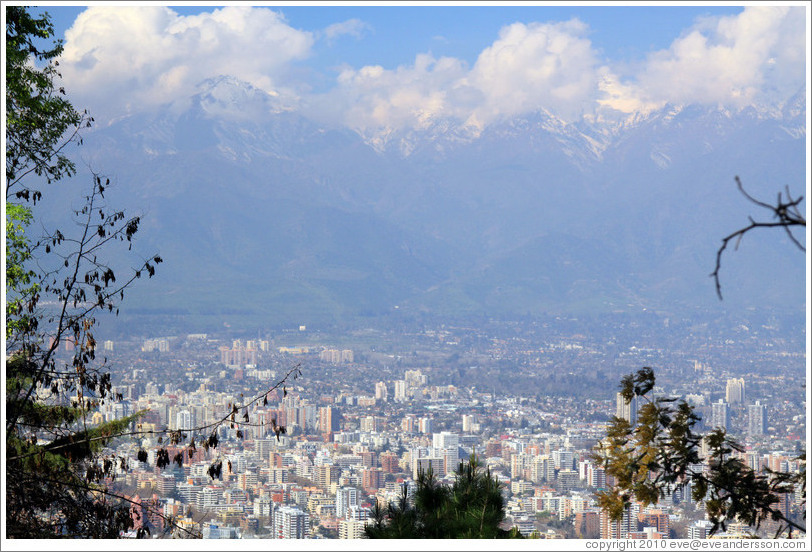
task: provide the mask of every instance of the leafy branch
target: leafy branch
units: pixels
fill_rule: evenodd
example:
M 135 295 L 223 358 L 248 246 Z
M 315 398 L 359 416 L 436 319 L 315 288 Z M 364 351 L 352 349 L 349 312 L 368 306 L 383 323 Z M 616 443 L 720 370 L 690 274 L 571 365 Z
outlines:
M 163 434 L 159 438 L 159 443 L 163 442 L 164 435 L 171 444 L 177 444 L 185 440 L 187 434 L 198 433 L 211 430 L 211 435 L 206 442 L 213 448 L 217 446 L 216 430 L 228 422 L 232 427 L 241 426 L 261 427 L 261 424 L 250 423 L 248 412 L 248 407 L 262 400 L 267 406 L 267 396 L 281 387 L 286 395 L 286 381 L 292 377 L 296 379 L 302 375 L 301 365 L 297 364 L 288 371 L 285 376 L 272 386 L 256 396 L 244 405 L 229 405 L 229 413 L 214 422 L 186 430 L 173 430 L 165 429 L 160 431 L 150 430 L 123 431 L 101 435 L 89 435 L 79 438 L 74 434 L 70 442 L 52 443 L 44 445 L 38 450 L 7 457 L 9 461 L 17 461 L 46 452 L 52 453 L 69 447 L 97 442 L 107 442 L 112 438 L 144 436 L 153 436 L 157 434 Z M 286 427 L 277 425 L 275 418 L 272 422 L 273 430 L 277 437 L 286 433 Z M 193 457 L 195 446 L 194 439 L 189 446 L 189 457 Z M 240 410 L 244 411 L 242 418 L 237 420 L 236 415 Z M 134 417 L 139 417 L 145 412 L 139 412 Z
M 80 407 L 89 408 L 92 403 L 85 403 L 84 393 L 104 398 L 111 390 L 109 375 L 101 372 L 102 367 L 90 368 L 95 356 L 96 343 L 92 330 L 95 324 L 93 313 L 98 309 L 118 313 L 118 302 L 124 299 L 124 292 L 145 271 L 151 278 L 162 258 L 155 255 L 143 261 L 126 280 L 117 281 L 113 268 L 97 259 L 101 249 L 112 241 L 131 242 L 138 229 L 139 218 L 126 218 L 122 210 L 104 214 L 105 206 L 99 204 L 109 183 L 94 175 L 92 188 L 82 209 L 75 213 L 86 217 L 79 222 L 81 230 L 78 238 L 66 237 L 59 229 L 47 235 L 29 250 L 28 256 L 36 259 L 38 263 L 53 262 L 52 257 L 57 255 L 62 261 L 48 271 L 40 265 L 38 271 L 31 271 L 31 278 L 37 283 L 15 295 L 19 300 L 7 307 L 6 320 L 16 329 L 7 341 L 7 351 L 21 361 L 15 364 L 16 391 L 7 397 L 7 431 L 12 431 L 22 420 L 23 409 L 39 388 L 49 388 L 54 395 L 76 389 Z M 70 368 L 64 372 L 56 367 L 55 353 L 66 339 L 76 346 Z M 43 295 L 50 295 L 58 307 L 48 314 L 41 306 Z M 57 248 L 61 246 L 71 249 L 67 254 L 59 257 Z M 91 219 L 91 213 L 100 215 L 100 222 L 94 223 Z
M 743 447 L 728 436 L 722 428 L 716 428 L 704 436 L 695 432 L 694 427 L 700 418 L 684 400 L 662 397 L 651 399 L 646 395 L 654 388 L 655 380 L 653 370 L 645 366 L 635 374 L 623 378 L 620 392 L 628 405 L 637 396 L 643 404 L 638 410 L 638 421 L 635 427 L 623 418 L 613 417 L 604 440 L 596 448 L 592 458 L 616 481 L 612 489 L 598 493 L 598 504 L 615 520 L 620 520 L 633 499 L 647 506 L 655 503 L 679 486 L 691 485 L 692 499 L 705 502 L 707 514 L 712 523 L 711 534 L 733 519 L 759 528 L 764 521 L 770 519 L 779 523 L 779 533 L 806 530 L 803 526 L 788 518 L 777 506 L 781 494 L 792 493 L 796 484 L 806 485 L 805 456 L 800 457 L 801 469 L 797 474 L 777 473 L 769 470 L 759 473 L 745 465 L 733 452 L 743 452 Z M 707 445 L 708 455 L 703 461 L 699 450 L 703 442 Z

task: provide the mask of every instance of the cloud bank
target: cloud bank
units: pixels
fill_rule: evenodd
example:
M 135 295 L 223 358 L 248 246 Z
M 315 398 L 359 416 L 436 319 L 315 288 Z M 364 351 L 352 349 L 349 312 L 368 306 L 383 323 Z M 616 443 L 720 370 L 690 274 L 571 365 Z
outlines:
M 112 118 L 190 95 L 201 80 L 220 75 L 233 75 L 266 91 L 295 93 L 289 76 L 291 64 L 309 56 L 314 40 L 313 34 L 291 28 L 278 13 L 268 9 L 227 7 L 208 13 L 182 17 L 168 7 L 105 7 L 91 7 L 81 13 L 71 28 L 66 32 L 62 68 L 65 81 L 71 83 L 71 92 L 86 104 Z
M 640 98 L 656 102 L 721 104 L 738 108 L 757 102 L 779 101 L 796 92 L 804 82 L 806 62 L 805 27 L 806 19 L 803 8 L 752 6 L 737 16 L 702 21 L 674 42 L 668 50 L 651 54 L 637 80 L 637 90 Z
M 413 63 L 393 68 L 373 65 L 340 70 L 330 91 L 313 96 L 300 65 L 313 55 L 314 42 L 322 39 L 329 46 L 340 36 L 351 35 L 362 41 L 368 25 L 356 19 L 339 22 L 315 32 L 293 29 L 280 14 L 268 8 L 228 7 L 195 16 L 181 16 L 167 7 L 91 7 L 82 13 L 66 34 L 62 70 L 76 104 L 89 106 L 94 113 L 113 118 L 190 95 L 201 80 L 221 75 L 232 75 L 270 93 L 291 99 L 307 114 L 357 129 L 420 127 L 448 116 L 480 127 L 500 118 L 543 109 L 571 121 L 600 110 L 627 113 L 650 110 L 668 103 L 695 103 L 739 108 L 756 103 L 781 103 L 804 85 L 806 68 L 806 16 L 804 7 L 749 6 L 739 15 L 698 20 L 666 49 L 652 53 L 620 78 L 613 64 L 623 61 L 603 59 L 589 38 L 589 27 L 580 21 L 515 23 L 501 29 L 496 40 L 482 51 L 470 67 L 462 60 L 416 52 Z

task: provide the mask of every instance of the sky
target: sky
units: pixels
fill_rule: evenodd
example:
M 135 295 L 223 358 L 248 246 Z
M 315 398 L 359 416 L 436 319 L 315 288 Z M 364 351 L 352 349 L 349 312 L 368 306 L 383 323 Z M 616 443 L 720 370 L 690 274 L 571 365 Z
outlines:
M 726 5 L 604 4 L 596 6 L 521 3 L 515 6 L 468 4 L 410 6 L 389 4 L 338 5 L 231 4 L 227 7 L 205 6 L 128 5 L 104 2 L 81 6 L 46 5 L 65 48 L 60 67 L 73 104 L 90 109 L 99 124 L 188 97 L 204 79 L 229 74 L 272 95 L 282 108 L 295 109 L 312 118 L 357 129 L 420 127 L 447 116 L 480 128 L 501 118 L 543 109 L 569 122 L 587 117 L 615 117 L 654 110 L 668 103 L 719 105 L 735 109 L 753 105 L 779 105 L 801 89 L 807 77 L 809 3 Z

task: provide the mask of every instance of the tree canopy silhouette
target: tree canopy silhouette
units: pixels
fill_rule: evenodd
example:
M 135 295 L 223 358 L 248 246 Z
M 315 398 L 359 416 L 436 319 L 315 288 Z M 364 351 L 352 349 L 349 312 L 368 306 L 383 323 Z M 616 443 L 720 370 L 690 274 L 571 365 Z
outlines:
M 156 255 L 141 261 L 140 267 L 121 280 L 104 260 L 106 249 L 118 242 L 131 243 L 141 220 L 106 206 L 104 194 L 110 183 L 96 174 L 82 207 L 74 212 L 79 230 L 75 235 L 58 230 L 30 236 L 35 207 L 44 194 L 30 183 L 53 183 L 75 175 L 75 166 L 63 152 L 69 143 L 81 141 L 78 130 L 91 124 L 92 118 L 77 112 L 56 85 L 58 61 L 63 46 L 57 41 L 49 50 L 38 47 L 39 41 L 53 36 L 53 27 L 47 14 L 34 18 L 25 7 L 6 7 L 6 305 L 6 505 L 7 537 L 37 538 L 64 536 L 115 537 L 133 525 L 129 506 L 99 494 L 100 482 L 124 465 L 95 458 L 105 443 L 125 430 L 138 416 L 116 420 L 90 427 L 85 415 L 105 401 L 113 399 L 111 379 L 102 362 L 96 362 L 95 313 L 101 310 L 116 311 L 127 287 L 144 272 L 151 276 L 162 259 Z M 59 353 L 72 349 L 67 359 Z
M 506 530 L 499 527 L 505 519 L 504 503 L 498 479 L 490 474 L 488 469 L 484 469 L 473 454 L 467 462 L 460 462 L 453 484 L 449 487 L 440 483 L 431 469 L 418 472 L 413 500 L 409 495 L 407 486 L 402 486 L 402 493 L 397 502 L 392 502 L 384 508 L 376 502 L 371 515 L 373 522 L 365 528 L 366 538 L 431 539 L 456 538 L 522 538 L 516 529 Z

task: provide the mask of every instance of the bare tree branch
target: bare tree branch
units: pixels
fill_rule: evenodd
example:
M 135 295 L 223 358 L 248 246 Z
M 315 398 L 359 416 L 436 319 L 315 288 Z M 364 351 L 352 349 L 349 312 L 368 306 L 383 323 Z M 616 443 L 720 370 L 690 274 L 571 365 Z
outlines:
M 722 300 L 721 286 L 719 274 L 721 267 L 721 258 L 730 241 L 736 239 L 735 248 L 736 250 L 744 235 L 756 228 L 783 228 L 790 239 L 802 252 L 805 248 L 792 232 L 791 228 L 797 226 L 806 227 L 806 219 L 798 207 L 803 200 L 803 195 L 794 200 L 789 189 L 785 188 L 786 200 L 781 197 L 783 193 L 779 192 L 775 204 L 766 203 L 751 196 L 743 187 L 740 178 L 736 175 L 735 180 L 739 190 L 750 202 L 771 212 L 775 220 L 770 222 L 756 221 L 752 217 L 748 217 L 750 224 L 734 232 L 723 238 L 722 244 L 717 251 L 715 270 L 709 275 L 714 278 L 717 295 Z

